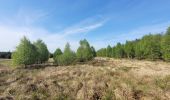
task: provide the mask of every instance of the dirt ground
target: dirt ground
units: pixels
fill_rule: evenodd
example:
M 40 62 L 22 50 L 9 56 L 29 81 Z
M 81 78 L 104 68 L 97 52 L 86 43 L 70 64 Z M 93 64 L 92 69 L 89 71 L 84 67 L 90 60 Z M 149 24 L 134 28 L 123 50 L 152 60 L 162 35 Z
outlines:
M 69 66 L 53 66 L 41 68 L 36 68 L 26 69 L 22 68 L 18 69 L 5 69 L 4 67 L 0 67 L 1 71 L 0 72 L 0 100 L 170 100 L 170 63 L 165 62 L 161 61 L 146 61 L 132 60 L 122 59 L 100 58 L 96 58 L 91 61 L 86 63 L 73 65 Z

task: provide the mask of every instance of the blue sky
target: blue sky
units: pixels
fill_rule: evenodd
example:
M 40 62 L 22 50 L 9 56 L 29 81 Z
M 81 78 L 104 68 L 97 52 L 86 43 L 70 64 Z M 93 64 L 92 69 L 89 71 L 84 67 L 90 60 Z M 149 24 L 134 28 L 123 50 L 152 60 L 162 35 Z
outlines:
M 79 45 L 79 40 L 86 38 L 90 43 L 92 45 L 97 49 L 105 47 L 109 44 L 113 46 L 118 42 L 124 43 L 127 40 L 133 40 L 151 32 L 152 33 L 157 33 L 164 32 L 170 24 L 170 0 L 0 0 L 0 51 L 9 51 L 15 50 L 16 45 L 19 43 L 21 37 L 26 36 L 32 41 L 40 38 L 46 43 L 50 51 L 52 52 L 59 47 L 63 49 L 66 42 L 70 43 L 73 50 L 76 50 Z

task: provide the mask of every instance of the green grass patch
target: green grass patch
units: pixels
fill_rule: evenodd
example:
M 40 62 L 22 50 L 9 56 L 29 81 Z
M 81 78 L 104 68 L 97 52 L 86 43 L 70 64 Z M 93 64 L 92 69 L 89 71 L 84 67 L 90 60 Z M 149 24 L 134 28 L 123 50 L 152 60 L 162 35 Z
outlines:
M 125 72 L 127 72 L 131 70 L 132 68 L 133 67 L 129 67 L 123 66 L 124 67 L 120 67 L 116 70 L 121 70 Z

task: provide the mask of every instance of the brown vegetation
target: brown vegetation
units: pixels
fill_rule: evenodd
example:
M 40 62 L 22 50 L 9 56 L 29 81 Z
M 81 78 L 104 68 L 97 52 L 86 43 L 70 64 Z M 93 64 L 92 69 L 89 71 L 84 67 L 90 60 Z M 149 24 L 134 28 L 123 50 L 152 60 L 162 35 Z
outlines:
M 69 66 L 48 67 L 36 69 L 23 69 L 5 70 L 0 72 L 0 99 L 5 100 L 13 100 L 11 99 L 20 100 L 79 100 L 170 100 L 170 63 L 163 62 L 157 61 L 154 62 L 150 61 L 128 60 L 124 59 L 120 60 L 119 59 L 101 58 L 96 58 L 92 61 L 88 62 L 84 64 L 80 64 Z

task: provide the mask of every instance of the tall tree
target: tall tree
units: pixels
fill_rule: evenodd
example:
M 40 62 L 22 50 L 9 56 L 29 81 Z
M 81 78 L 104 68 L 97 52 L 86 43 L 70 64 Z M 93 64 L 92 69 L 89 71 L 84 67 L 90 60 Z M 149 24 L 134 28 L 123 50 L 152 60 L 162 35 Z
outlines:
M 112 55 L 112 49 L 110 45 L 108 45 L 106 51 L 106 55 L 107 57 L 111 57 Z
M 91 60 L 93 57 L 93 53 L 91 47 L 90 49 L 90 45 L 86 39 L 80 41 L 80 47 L 77 49 L 77 53 L 76 53 L 78 61 L 82 62 L 85 61 Z
M 117 43 L 116 47 L 115 48 L 115 57 L 118 58 L 123 58 L 124 56 L 124 52 L 123 45 L 121 43 Z
M 116 58 L 116 49 L 115 45 L 112 49 L 112 57 L 115 58 Z
M 144 53 L 145 47 L 144 49 L 143 44 L 141 40 L 136 40 L 135 47 L 135 57 L 138 59 L 144 59 Z
M 169 27 L 166 32 L 166 33 L 163 37 L 161 43 L 161 49 L 163 56 L 162 56 L 164 60 L 169 61 L 170 61 L 170 27 Z
M 56 64 L 59 64 L 59 57 L 63 54 L 60 48 L 57 48 L 53 55 L 53 58 Z
M 133 41 L 126 41 L 126 43 L 124 49 L 125 53 L 128 58 L 134 58 L 135 56 L 134 43 Z
M 91 50 L 94 58 L 95 56 L 96 58 L 96 51 L 94 47 L 92 46 L 91 45 Z
M 25 37 L 23 37 L 20 42 L 20 44 L 16 47 L 16 51 L 14 51 L 12 55 L 13 63 L 13 64 L 18 65 L 25 65 L 34 64 L 36 62 L 36 58 L 38 54 L 35 46 Z
M 67 65 L 71 64 L 75 61 L 76 55 L 70 48 L 70 46 L 68 42 L 65 47 L 64 51 L 62 55 L 59 55 L 57 61 L 58 59 L 58 65 Z
M 37 40 L 34 44 L 37 50 L 38 54 L 37 59 L 37 63 L 42 63 L 48 60 L 49 58 L 49 52 L 46 45 L 43 41 L 39 39 L 40 40 Z
M 143 41 L 143 45 L 142 43 L 144 50 L 145 48 L 144 53 L 144 58 L 147 59 L 153 60 L 158 59 L 160 59 L 162 54 L 161 53 L 161 43 L 160 45 L 161 41 L 161 35 L 159 34 L 154 35 L 150 34 L 145 36 L 144 36 L 142 40 Z

